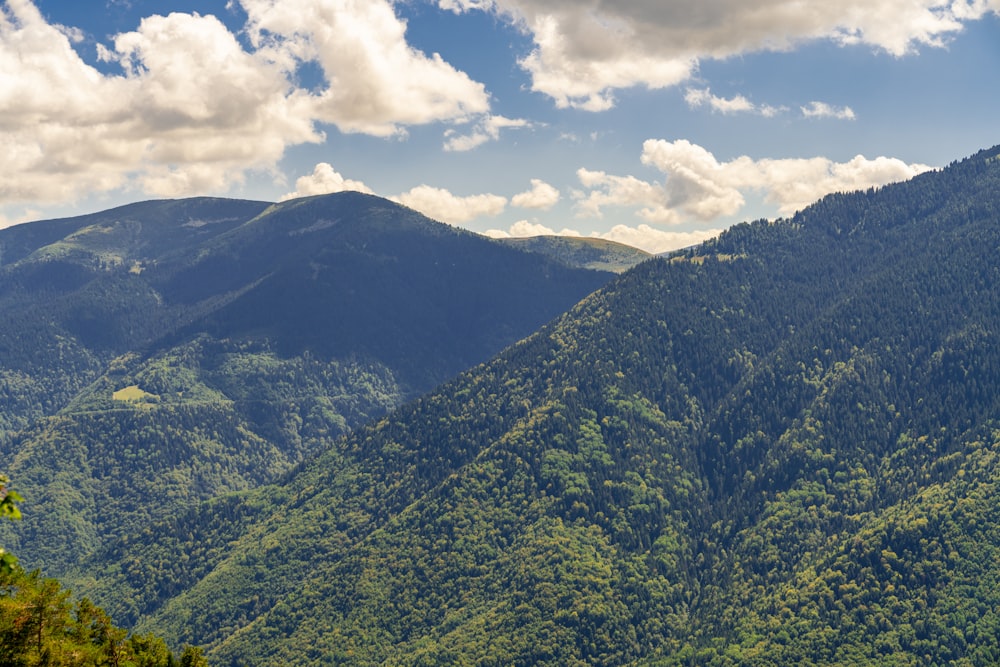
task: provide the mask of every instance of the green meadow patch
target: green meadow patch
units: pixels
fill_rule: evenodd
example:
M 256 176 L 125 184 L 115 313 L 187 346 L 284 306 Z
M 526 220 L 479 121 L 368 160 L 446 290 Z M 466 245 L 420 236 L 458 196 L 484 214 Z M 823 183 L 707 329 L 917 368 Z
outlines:
M 113 392 L 112 398 L 116 401 L 123 401 L 131 403 L 143 403 L 148 404 L 159 400 L 159 395 L 146 392 L 137 385 L 131 385 L 122 389 Z

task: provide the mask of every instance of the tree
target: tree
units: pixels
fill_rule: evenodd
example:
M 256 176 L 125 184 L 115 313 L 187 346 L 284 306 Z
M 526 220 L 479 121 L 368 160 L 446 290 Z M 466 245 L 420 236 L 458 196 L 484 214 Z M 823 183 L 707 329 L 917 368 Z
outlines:
M 16 557 L 0 548 L 0 667 L 34 667 L 44 665 L 77 665 L 81 667 L 177 667 L 178 663 L 161 638 L 150 635 L 129 636 L 127 630 L 115 626 L 108 615 L 85 597 L 72 604 L 69 591 L 62 588 L 57 580 L 43 578 L 39 571 L 26 572 L 18 564 Z M 0 474 L 0 518 L 20 519 L 21 514 L 16 504 L 24 499 L 7 487 L 9 479 Z M 183 667 L 208 667 L 199 647 L 185 646 L 179 665 Z
M 202 650 L 200 647 L 190 646 L 185 646 L 183 650 L 180 662 L 181 667 L 208 667 L 208 663 L 202 654 Z
M 24 501 L 18 492 L 12 490 L 7 487 L 9 480 L 5 475 L 0 474 L 0 518 L 8 518 L 12 520 L 17 520 L 21 518 L 21 514 L 16 503 Z M 17 563 L 17 558 L 0 546 L 0 573 L 7 573 L 11 572 Z

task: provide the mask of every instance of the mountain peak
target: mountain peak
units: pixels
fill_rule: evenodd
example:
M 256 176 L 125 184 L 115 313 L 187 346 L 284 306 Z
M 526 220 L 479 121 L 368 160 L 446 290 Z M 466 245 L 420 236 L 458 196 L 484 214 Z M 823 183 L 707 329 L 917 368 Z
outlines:
M 349 663 L 435 664 L 448 661 L 514 664 L 828 664 L 872 661 L 989 664 L 997 634 L 970 620 L 999 612 L 993 591 L 1000 548 L 989 519 L 999 511 L 996 423 L 1000 390 L 995 332 L 1000 331 L 997 261 L 1000 171 L 976 159 L 877 191 L 829 197 L 792 219 L 741 225 L 706 246 L 632 269 L 526 340 L 395 413 L 364 427 L 311 461 L 284 485 L 247 498 L 244 507 L 264 514 L 241 538 L 221 529 L 198 538 L 208 544 L 236 544 L 230 556 L 201 560 L 209 574 L 163 606 L 149 594 L 150 629 L 205 643 L 218 661 L 260 664 L 295 661 L 310 651 Z M 211 524 L 208 510 L 169 528 L 174 536 Z M 147 542 L 128 554 L 143 561 L 163 560 L 162 549 Z M 157 589 L 182 578 L 164 571 Z

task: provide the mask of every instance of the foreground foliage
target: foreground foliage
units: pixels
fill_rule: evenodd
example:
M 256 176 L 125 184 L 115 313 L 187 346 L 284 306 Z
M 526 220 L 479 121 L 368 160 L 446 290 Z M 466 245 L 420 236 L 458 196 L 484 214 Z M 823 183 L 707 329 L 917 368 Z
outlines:
M 207 663 L 198 648 L 186 647 L 177 660 L 161 639 L 152 635 L 128 635 L 125 630 L 115 627 L 107 615 L 85 598 L 75 603 L 70 601 L 68 592 L 54 580 L 41 578 L 37 572 L 28 573 L 17 567 L 0 574 L 0 664 L 10 667 L 30 667 L 46 665 L 70 665 L 77 667 L 112 665 L 123 667 L 206 667 Z
M 9 479 L 4 475 L 0 473 L 0 519 L 20 520 L 21 513 L 17 505 L 18 502 L 23 501 L 23 497 L 15 491 L 8 488 Z M 17 558 L 10 553 L 4 548 L 0 546 L 0 575 L 8 573 L 13 571 L 17 564 Z
M 7 667 L 24 667 L 70 665 L 77 667 L 108 665 L 123 667 L 208 667 L 199 648 L 186 646 L 178 662 L 162 640 L 152 635 L 128 635 L 127 631 L 114 626 L 107 615 L 85 598 L 73 604 L 69 600 L 70 594 L 55 579 L 42 579 L 38 571 L 27 573 L 19 566 L 15 557 L 0 548 L 0 665 Z M 22 516 L 16 504 L 25 500 L 18 493 L 7 488 L 8 478 L 0 474 L 0 519 L 18 520 Z

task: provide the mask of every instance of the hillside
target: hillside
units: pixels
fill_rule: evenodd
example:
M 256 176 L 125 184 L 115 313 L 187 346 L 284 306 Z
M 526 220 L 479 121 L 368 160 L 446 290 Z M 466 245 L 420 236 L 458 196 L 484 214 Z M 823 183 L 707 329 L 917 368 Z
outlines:
M 190 508 L 200 501 L 274 480 L 345 432 L 481 362 L 559 314 L 609 279 L 610 274 L 569 268 L 543 257 L 502 247 L 488 239 L 438 223 L 388 201 L 354 192 L 274 204 L 213 199 L 146 202 L 75 219 L 31 223 L 0 231 L 0 310 L 5 313 L 0 328 L 0 459 L 27 499 L 24 522 L 2 535 L 29 567 L 41 566 L 51 576 L 85 560 L 107 540 Z
M 652 257 L 651 253 L 623 244 L 598 238 L 553 236 L 522 237 L 498 239 L 502 243 L 524 250 L 545 255 L 571 266 L 583 268 L 621 273 Z
M 200 244 L 245 222 L 265 210 L 267 203 L 200 198 L 180 201 L 145 202 L 77 218 L 36 222 L 0 229 L 0 308 L 4 314 L 0 324 L 0 400 L 5 408 L 0 417 L 0 444 L 38 417 L 54 414 L 100 374 L 110 357 L 140 347 L 171 327 L 180 310 L 164 303 L 142 272 L 146 265 L 157 262 L 166 251 L 192 255 Z
M 107 571 L 90 589 L 120 617 L 179 642 L 198 642 L 218 664 L 714 664 L 995 664 L 1000 640 L 998 468 L 1000 396 L 1000 149 L 993 149 L 901 185 L 826 198 L 791 219 L 739 225 L 709 244 L 634 268 L 528 339 L 434 392 L 349 435 L 277 486 L 220 499 L 123 540 L 99 556 Z

